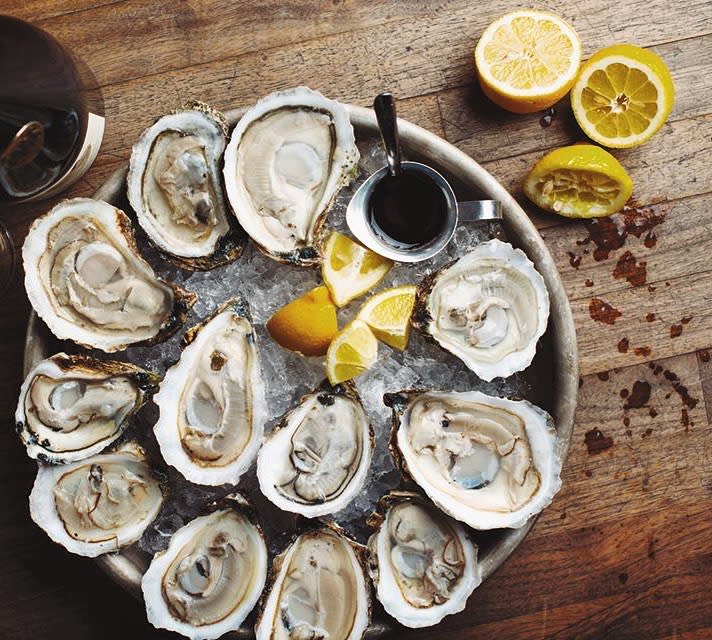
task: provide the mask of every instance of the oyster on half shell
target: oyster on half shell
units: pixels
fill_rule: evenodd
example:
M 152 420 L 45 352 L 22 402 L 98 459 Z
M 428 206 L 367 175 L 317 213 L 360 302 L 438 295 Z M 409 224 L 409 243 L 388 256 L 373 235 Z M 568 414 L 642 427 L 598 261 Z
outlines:
M 393 491 L 380 500 L 380 511 L 369 518 L 369 524 L 378 530 L 369 538 L 369 572 L 376 589 L 376 594 L 387 612 L 405 626 L 416 628 L 436 625 L 446 616 L 463 610 L 469 597 L 482 580 L 477 558 L 477 548 L 469 539 L 462 526 L 439 511 L 420 495 L 408 492 Z
M 428 334 L 444 348 L 459 358 L 482 379 L 489 381 L 496 377 L 506 377 L 529 366 L 535 354 L 538 340 L 546 330 L 549 313 L 549 299 L 546 284 L 524 252 L 500 240 L 494 239 L 480 245 L 430 277 L 421 287 L 413 316 L 414 325 Z
M 154 432 L 165 461 L 176 469 L 190 482 L 206 485 L 236 484 L 255 458 L 261 441 L 266 411 L 264 387 L 255 335 L 251 322 L 247 303 L 241 299 L 230 299 L 199 324 L 188 330 L 183 339 L 184 349 L 178 362 L 168 369 L 153 400 L 158 405 L 160 413 Z
M 303 533 L 273 561 L 273 579 L 255 630 L 256 640 L 292 640 L 303 639 L 356 640 L 362 637 L 368 626 L 370 615 L 370 602 L 361 557 L 363 548 L 331 528 L 326 527 Z
M 16 427 L 30 457 L 53 463 L 72 462 L 98 453 L 118 438 L 128 424 L 128 419 L 139 410 L 158 385 L 160 377 L 131 364 L 115 361 L 101 361 L 88 356 L 60 353 L 36 363 L 23 382 L 15 415 Z
M 205 640 L 217 638 L 230 631 L 237 630 L 258 601 L 266 582 L 268 566 L 268 554 L 261 530 L 242 510 L 227 508 L 194 519 L 173 534 L 167 550 L 156 554 L 142 579 L 141 585 L 149 622 L 156 627 L 174 631 L 193 640 Z
M 310 265 L 318 262 L 317 238 L 319 230 L 338 191 L 352 180 L 357 170 L 359 155 L 348 114 L 344 106 L 305 86 L 274 93 L 262 99 L 243 115 L 234 130 L 225 152 L 224 179 L 229 201 L 241 225 L 263 251 L 270 257 L 300 265 Z
M 307 517 L 316 517 L 335 512 L 347 506 L 362 489 L 369 470 L 373 445 L 372 429 L 353 384 L 344 384 L 332 387 L 325 381 L 320 388 L 302 398 L 298 405 L 286 414 L 265 440 L 259 452 L 257 462 L 257 475 L 262 493 L 280 509 L 301 514 Z
M 144 131 L 132 150 L 127 181 L 127 196 L 140 224 L 152 242 L 172 260 L 181 266 L 196 269 L 210 269 L 235 259 L 241 254 L 245 236 L 235 228 L 222 190 L 221 163 L 227 135 L 227 123 L 223 115 L 204 103 L 191 102 L 184 108 L 163 117 Z
M 526 400 L 515 401 L 475 392 L 413 392 L 388 393 L 384 400 L 394 411 L 393 453 L 403 469 L 441 510 L 476 529 L 519 528 L 550 503 L 561 484 L 560 477 L 563 443 L 558 440 L 551 416 Z
M 195 301 L 195 295 L 158 278 L 138 252 L 128 217 L 120 210 L 106 202 L 83 198 L 75 198 L 61 202 L 45 215 L 34 221 L 22 248 L 26 292 L 33 307 L 55 336 L 108 352 L 116 352 L 136 343 L 151 344 L 163 340 L 177 330 Z
M 91 557 L 117 551 L 139 539 L 148 525 L 154 520 L 163 502 L 162 492 L 142 449 L 134 443 L 127 443 L 115 452 L 97 455 L 65 465 L 40 466 L 29 500 L 31 517 L 47 534 L 51 539 L 75 554 Z

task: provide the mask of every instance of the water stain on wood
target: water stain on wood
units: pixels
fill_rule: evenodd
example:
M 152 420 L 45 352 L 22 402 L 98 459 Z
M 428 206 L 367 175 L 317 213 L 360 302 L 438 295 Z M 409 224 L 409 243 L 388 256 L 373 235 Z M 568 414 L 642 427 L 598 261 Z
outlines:
M 633 286 L 641 286 L 646 283 L 647 275 L 646 267 L 648 262 L 644 261 L 638 262 L 635 257 L 630 251 L 626 251 L 618 260 L 613 272 L 614 279 L 620 279 L 624 278 Z
M 618 342 L 617 347 L 619 352 L 622 353 L 627 353 L 629 348 L 629 342 L 628 338 L 624 337 Z
M 700 401 L 696 398 L 692 397 L 686 386 L 682 384 L 678 375 L 672 371 L 661 366 L 653 362 L 647 364 L 655 376 L 662 375 L 666 381 L 670 383 L 672 391 L 666 394 L 664 398 L 669 399 L 673 392 L 678 395 L 682 404 L 680 420 L 681 425 L 688 431 L 690 427 L 694 426 L 694 422 L 690 421 L 689 411 L 695 408 Z
M 622 247 L 630 234 L 638 238 L 644 237 L 644 245 L 649 248 L 655 246 L 657 239 L 653 229 L 662 223 L 665 218 L 664 214 L 658 213 L 652 208 L 625 207 L 620 213 L 606 218 L 597 218 L 585 221 L 585 226 L 588 233 L 587 237 L 577 242 L 578 245 L 596 245 L 593 254 L 594 260 L 599 261 L 607 259 L 612 252 Z
M 647 404 L 650 398 L 651 392 L 651 386 L 647 381 L 641 380 L 636 380 L 633 385 L 629 396 L 624 406 L 624 410 L 641 408 Z
M 613 446 L 613 438 L 606 435 L 598 429 L 589 430 L 585 435 L 585 442 L 589 454 L 598 454 Z
M 611 325 L 615 324 L 616 319 L 622 316 L 622 313 L 609 303 L 599 298 L 591 298 L 589 305 L 589 312 L 592 319 L 599 322 Z
M 651 348 L 646 346 L 641 346 L 643 347 L 637 347 L 634 349 L 634 353 L 639 356 L 646 357 L 650 356 L 651 352 L 652 352 Z

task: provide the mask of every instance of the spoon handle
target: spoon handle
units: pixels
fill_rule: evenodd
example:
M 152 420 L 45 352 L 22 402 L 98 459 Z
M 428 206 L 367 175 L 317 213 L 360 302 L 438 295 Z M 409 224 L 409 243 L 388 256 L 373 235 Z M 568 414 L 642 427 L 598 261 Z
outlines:
M 393 95 L 389 93 L 382 93 L 377 96 L 374 101 L 374 107 L 382 139 L 386 152 L 389 171 L 392 176 L 397 176 L 401 170 L 401 152 L 400 141 L 398 132 L 395 99 Z

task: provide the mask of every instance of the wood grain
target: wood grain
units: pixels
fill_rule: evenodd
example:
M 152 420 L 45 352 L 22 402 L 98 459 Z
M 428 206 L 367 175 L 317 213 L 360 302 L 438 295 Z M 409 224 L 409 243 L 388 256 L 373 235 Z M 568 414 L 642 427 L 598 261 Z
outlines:
M 65 195 L 90 195 L 128 156 L 139 132 L 159 116 L 191 98 L 205 99 L 221 109 L 247 105 L 269 91 L 304 83 L 334 97 L 365 105 L 383 88 L 398 94 L 400 115 L 445 137 L 487 167 L 517 197 L 539 227 L 558 266 L 574 309 L 581 352 L 582 377 L 576 424 L 562 490 L 509 561 L 474 594 L 466 611 L 447 619 L 435 629 L 392 634 L 392 638 L 613 639 L 712 638 L 712 466 L 712 267 L 708 256 L 712 240 L 712 110 L 708 105 L 712 74 L 712 4 L 708 1 L 616 0 L 550 1 L 544 5 L 565 15 L 581 34 L 586 55 L 607 44 L 628 41 L 652 48 L 667 60 L 676 82 L 677 100 L 670 121 L 651 141 L 638 149 L 614 152 L 634 179 L 634 209 L 603 222 L 568 221 L 540 211 L 524 200 L 520 183 L 535 161 L 549 149 L 584 139 L 564 99 L 550 128 L 540 126 L 541 113 L 518 117 L 498 110 L 482 96 L 475 81 L 471 52 L 486 23 L 520 4 L 504 0 L 475 5 L 469 0 L 328 0 L 235 2 L 100 0 L 2 0 L 0 11 L 36 22 L 62 40 L 93 69 L 106 101 L 107 129 L 100 156 L 87 175 Z M 0 515 L 0 637 L 10 640 L 29 638 L 173 638 L 146 625 L 143 607 L 109 582 L 91 562 L 69 556 L 28 521 L 27 498 L 34 474 L 13 434 L 10 419 L 20 381 L 21 357 L 28 306 L 19 277 L 0 308 L 0 414 L 0 483 L 6 504 Z M 35 216 L 56 200 L 1 211 L 18 245 Z M 592 299 L 615 307 L 613 325 L 592 318 Z M 640 219 L 654 219 L 650 237 L 632 232 Z

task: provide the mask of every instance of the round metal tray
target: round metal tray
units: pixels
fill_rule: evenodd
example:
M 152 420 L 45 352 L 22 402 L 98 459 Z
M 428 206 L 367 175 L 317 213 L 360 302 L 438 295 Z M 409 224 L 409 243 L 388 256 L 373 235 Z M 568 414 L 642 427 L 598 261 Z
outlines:
M 499 200 L 503 207 L 503 221 L 508 240 L 527 254 L 544 278 L 550 295 L 550 318 L 547 333 L 543 340 L 548 346 L 548 369 L 552 374 L 547 385 L 548 402 L 544 406 L 554 417 L 558 435 L 564 445 L 563 452 L 565 457 L 572 433 L 578 386 L 577 346 L 573 319 L 564 288 L 555 265 L 541 237 L 528 217 L 512 196 L 485 170 L 471 158 L 443 139 L 407 121 L 399 120 L 400 135 L 406 157 L 425 161 L 450 179 L 456 188 L 472 196 Z M 140 581 L 146 566 L 146 559 L 135 549 L 130 547 L 119 553 L 102 556 L 95 560 L 114 581 L 141 599 Z M 518 530 L 494 530 L 480 559 L 483 579 L 487 579 L 509 556 L 524 539 L 534 523 L 534 518 Z M 24 355 L 24 370 L 25 376 L 33 364 L 52 354 L 52 337 L 33 311 L 29 318 Z M 94 198 L 117 204 L 125 190 L 127 163 L 113 174 L 94 194 Z M 358 138 L 379 135 L 373 111 L 362 107 L 346 105 Z M 390 629 L 386 620 L 370 625 L 368 637 L 377 637 Z M 233 126 L 245 111 L 241 109 L 227 112 L 228 121 Z M 234 636 L 248 637 L 253 631 L 244 625 Z M 476 594 L 470 600 L 469 609 L 476 607 Z

